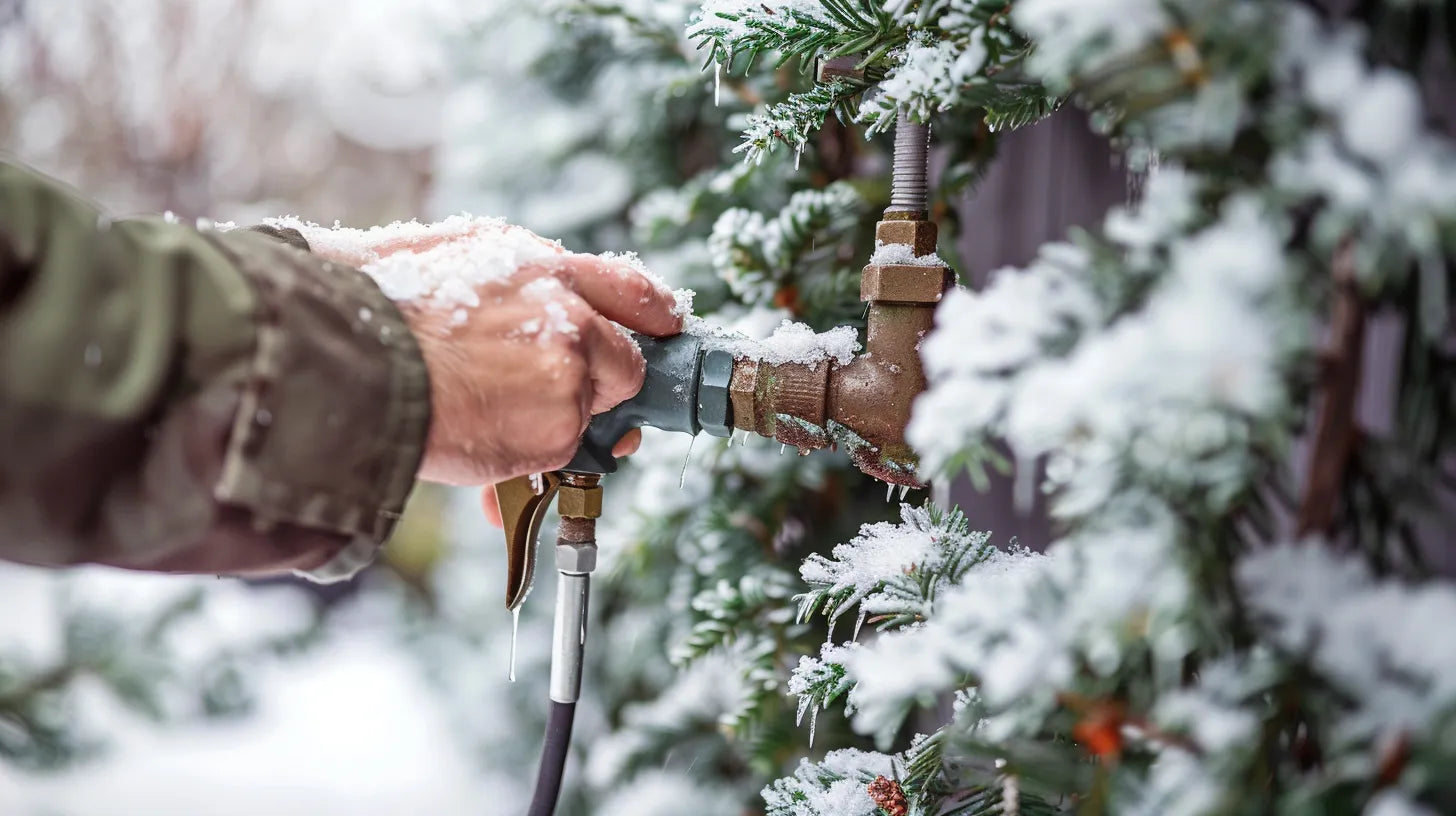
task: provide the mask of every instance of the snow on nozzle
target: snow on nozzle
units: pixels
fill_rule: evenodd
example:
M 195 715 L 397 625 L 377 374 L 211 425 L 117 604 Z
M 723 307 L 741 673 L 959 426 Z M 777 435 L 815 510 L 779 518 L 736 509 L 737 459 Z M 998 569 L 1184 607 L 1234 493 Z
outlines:
M 733 368 L 733 356 L 727 351 L 703 348 L 703 338 L 694 335 L 682 334 L 667 338 L 632 335 L 646 362 L 644 382 L 638 394 L 612 409 L 593 418 L 586 431 L 576 455 L 563 470 L 570 472 L 603 474 L 615 472 L 617 464 L 610 451 L 619 439 L 633 428 L 648 426 L 664 430 L 692 434 L 705 431 L 712 435 L 726 437 L 731 433 L 732 419 L 728 388 Z

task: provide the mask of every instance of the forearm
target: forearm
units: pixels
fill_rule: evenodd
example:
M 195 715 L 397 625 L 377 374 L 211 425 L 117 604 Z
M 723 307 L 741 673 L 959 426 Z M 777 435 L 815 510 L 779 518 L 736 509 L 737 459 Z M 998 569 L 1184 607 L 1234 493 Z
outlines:
M 251 232 L 212 233 L 154 220 L 109 223 L 90 205 L 48 181 L 0 163 L 0 446 L 0 557 L 46 564 L 94 562 L 168 571 L 242 572 L 319 567 L 346 548 L 367 556 L 389 533 L 414 480 L 429 423 L 429 389 L 420 352 L 397 310 L 366 277 Z

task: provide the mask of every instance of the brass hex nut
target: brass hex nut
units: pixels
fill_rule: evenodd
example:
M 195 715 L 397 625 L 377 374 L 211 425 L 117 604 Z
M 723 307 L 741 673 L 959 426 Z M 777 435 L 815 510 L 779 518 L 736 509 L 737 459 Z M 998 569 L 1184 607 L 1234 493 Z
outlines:
M 600 486 L 585 487 L 563 484 L 558 488 L 557 501 L 558 511 L 562 517 L 587 518 L 599 518 L 602 513 L 602 490 Z
M 908 303 L 936 303 L 940 301 L 944 293 L 954 282 L 954 273 L 946 266 L 877 265 L 865 266 L 861 279 L 861 300 L 871 302 L 882 301 Z
M 734 427 L 758 433 L 755 409 L 759 370 L 758 361 L 744 359 L 735 361 L 729 388 L 729 396 L 731 401 L 732 417 Z
M 876 232 L 877 242 L 909 245 L 918 257 L 936 252 L 938 232 L 935 222 L 926 220 L 883 220 L 877 223 Z

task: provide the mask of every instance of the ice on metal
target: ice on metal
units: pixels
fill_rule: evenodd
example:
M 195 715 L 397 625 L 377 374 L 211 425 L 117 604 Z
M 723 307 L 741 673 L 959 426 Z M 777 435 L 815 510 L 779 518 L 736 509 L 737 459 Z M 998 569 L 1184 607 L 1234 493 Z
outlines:
M 519 605 L 511 611 L 513 616 L 511 639 L 509 665 L 508 675 L 510 682 L 514 683 L 516 680 L 516 669 L 517 647 L 518 632 L 521 607 Z

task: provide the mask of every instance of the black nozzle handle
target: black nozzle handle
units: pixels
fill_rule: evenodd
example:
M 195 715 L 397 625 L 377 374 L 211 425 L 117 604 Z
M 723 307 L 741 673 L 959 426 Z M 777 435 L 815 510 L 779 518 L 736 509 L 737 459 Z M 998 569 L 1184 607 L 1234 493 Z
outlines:
M 722 370 L 724 356 L 731 373 L 731 357 L 720 351 L 704 351 L 702 338 L 686 333 L 667 338 L 655 338 L 642 335 L 633 335 L 647 363 L 643 386 L 637 395 L 612 409 L 593 418 L 586 431 L 576 455 L 564 469 L 571 472 L 604 474 L 615 472 L 617 464 L 611 450 L 630 429 L 647 426 L 694 435 L 705 427 L 700 418 L 699 394 L 706 355 L 711 370 Z M 725 385 L 721 418 L 715 415 L 720 411 L 715 407 L 707 412 L 712 415 L 706 421 L 711 431 L 715 425 L 729 426 Z M 719 400 L 708 400 L 714 407 Z

